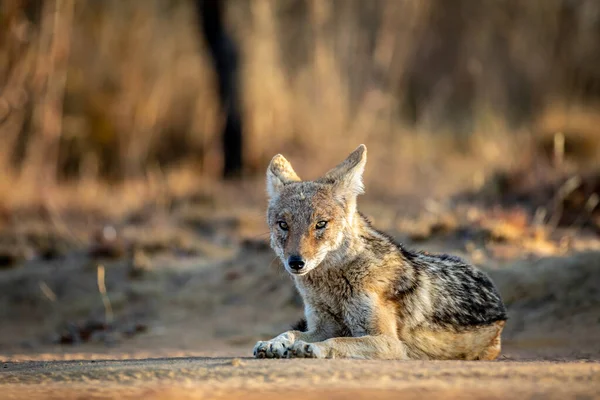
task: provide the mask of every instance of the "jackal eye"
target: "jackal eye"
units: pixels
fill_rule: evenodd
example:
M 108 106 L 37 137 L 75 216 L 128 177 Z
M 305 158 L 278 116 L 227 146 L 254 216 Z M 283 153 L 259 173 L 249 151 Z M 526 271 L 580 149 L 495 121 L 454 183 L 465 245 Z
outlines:
M 278 225 L 283 231 L 287 231 L 289 228 L 289 227 L 287 223 L 283 221 L 280 221 L 279 220 Z
M 316 228 L 318 229 L 322 229 L 326 227 L 327 223 L 327 221 L 319 221 L 318 223 L 317 221 Z

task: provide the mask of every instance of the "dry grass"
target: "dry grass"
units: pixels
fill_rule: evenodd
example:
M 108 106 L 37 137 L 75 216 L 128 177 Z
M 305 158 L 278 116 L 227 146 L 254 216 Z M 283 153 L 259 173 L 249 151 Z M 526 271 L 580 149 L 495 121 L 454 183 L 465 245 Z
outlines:
M 411 1 L 229 0 L 228 23 L 241 48 L 247 174 L 260 173 L 274 153 L 285 152 L 307 177 L 315 176 L 361 142 L 370 148 L 370 180 L 381 193 L 411 190 L 443 174 L 457 177 L 450 185 L 479 185 L 492 170 L 537 162 L 531 153 L 537 148 L 545 149 L 545 138 L 560 129 L 583 144 L 590 160 L 597 156 L 598 136 L 597 111 L 593 106 L 600 93 L 596 58 L 600 51 L 594 24 L 598 22 L 598 3 L 584 0 L 571 9 L 564 0 L 456 2 L 451 5 L 443 0 Z M 107 1 L 96 3 L 59 0 L 46 2 L 4 1 L 0 18 L 0 83 L 0 205 L 9 210 L 15 206 L 48 202 L 125 209 L 163 190 L 186 192 L 219 176 L 221 159 L 218 136 L 221 123 L 212 70 L 197 29 L 193 7 L 189 1 Z M 105 178 L 128 183 L 106 187 Z M 59 190 L 52 184 L 57 177 L 62 182 Z

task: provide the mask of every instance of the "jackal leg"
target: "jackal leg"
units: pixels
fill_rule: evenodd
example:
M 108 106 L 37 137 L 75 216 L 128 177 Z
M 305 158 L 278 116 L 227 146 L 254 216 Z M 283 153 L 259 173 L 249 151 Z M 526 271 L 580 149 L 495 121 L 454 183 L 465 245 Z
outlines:
M 497 328 L 497 332 L 489 344 L 479 355 L 476 359 L 481 360 L 492 360 L 496 359 L 499 355 L 501 351 L 501 334 L 505 324 L 505 321 L 500 321 L 494 324 Z
M 294 343 L 289 349 L 287 355 L 291 358 L 346 358 L 369 359 L 408 359 L 405 344 L 397 338 L 385 335 L 369 336 L 358 337 L 344 337 L 332 338 L 321 342 L 313 343 L 309 343 L 299 340 Z
M 309 342 L 318 342 L 326 339 L 330 337 L 320 330 L 316 330 L 305 332 L 294 330 L 285 332 L 270 340 L 257 342 L 254 348 L 254 356 L 257 358 L 281 358 L 287 356 L 287 352 L 294 342 L 298 341 Z

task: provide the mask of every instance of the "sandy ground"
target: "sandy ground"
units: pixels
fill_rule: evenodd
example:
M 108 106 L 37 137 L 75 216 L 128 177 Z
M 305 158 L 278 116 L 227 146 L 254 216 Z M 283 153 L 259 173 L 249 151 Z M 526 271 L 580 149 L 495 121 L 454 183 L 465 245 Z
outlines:
M 600 397 L 600 362 L 499 361 L 491 362 L 426 361 L 290 360 L 257 360 L 246 358 L 218 358 L 192 357 L 135 360 L 26 362 L 16 363 L 4 363 L 0 377 L 0 387 L 4 399 L 26 398 L 30 399 L 45 398 L 65 399 L 76 398 L 118 398 L 229 399 L 238 398 L 249 399 L 362 398 L 376 399 L 399 398 L 466 398 L 591 399 Z

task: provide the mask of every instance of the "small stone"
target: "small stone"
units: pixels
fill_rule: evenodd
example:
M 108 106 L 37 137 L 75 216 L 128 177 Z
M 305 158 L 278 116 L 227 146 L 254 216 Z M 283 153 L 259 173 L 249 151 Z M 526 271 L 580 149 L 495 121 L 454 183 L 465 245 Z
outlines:
M 126 255 L 127 251 L 127 245 L 124 240 L 113 226 L 108 225 L 95 232 L 92 239 L 92 244 L 89 251 L 89 255 L 93 258 L 97 259 L 98 258 L 119 259 Z

